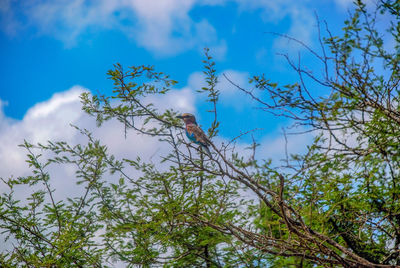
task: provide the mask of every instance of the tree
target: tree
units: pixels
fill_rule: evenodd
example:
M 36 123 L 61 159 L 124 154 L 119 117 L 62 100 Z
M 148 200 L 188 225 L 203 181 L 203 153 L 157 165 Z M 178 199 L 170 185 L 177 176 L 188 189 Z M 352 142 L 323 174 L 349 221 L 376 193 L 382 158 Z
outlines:
M 182 124 L 176 117 L 177 111 L 170 110 L 162 111 L 143 101 L 147 96 L 165 94 L 177 82 L 150 66 L 129 67 L 126 71 L 119 63 L 108 74 L 115 86 L 113 96 L 81 94 L 83 109 L 101 124 L 106 120 L 117 119 L 127 130 L 150 136 L 168 145 L 170 150 L 157 165 L 137 159 L 117 159 L 88 131 L 77 128 L 88 140 L 86 145 L 70 145 L 64 142 L 33 145 L 28 142 L 24 143 L 32 170 L 32 176 L 2 180 L 12 190 L 0 198 L 0 228 L 16 242 L 13 249 L 0 254 L 1 266 L 56 267 L 60 266 L 103 267 L 106 261 L 117 260 L 129 266 L 222 267 L 273 265 L 277 266 L 384 267 L 400 266 L 400 144 L 399 79 L 400 41 L 399 6 L 396 2 L 382 1 L 372 13 L 361 1 L 357 1 L 355 10 L 345 25 L 343 37 L 333 36 L 327 29 L 327 37 L 321 41 L 321 54 L 303 44 L 321 64 L 324 73 L 320 76 L 287 58 L 289 63 L 298 74 L 299 80 L 296 84 L 281 86 L 262 75 L 253 76 L 250 80 L 259 92 L 237 86 L 260 104 L 266 112 L 292 119 L 294 124 L 306 126 L 308 131 L 316 133 L 315 139 L 304 155 L 293 155 L 287 159 L 285 167 L 277 169 L 269 160 L 243 157 L 232 144 L 215 144 L 212 139 L 218 134 L 217 106 L 219 95 L 215 65 L 206 49 L 205 71 L 207 86 L 198 92 L 206 95 L 213 109 L 214 121 L 208 131 L 213 157 L 209 157 L 183 137 Z M 76 180 L 86 190 L 81 197 L 56 203 L 52 196 L 51 179 L 46 169 L 50 165 L 73 164 L 76 168 Z M 12 189 L 20 184 L 42 186 L 23 202 L 14 199 Z M 393 38 L 393 51 L 384 45 L 385 35 L 375 26 L 380 16 L 390 19 L 389 33 Z M 43 160 L 37 150 L 54 152 L 54 157 Z M 127 171 L 133 168 L 141 174 L 132 178 Z M 106 180 L 110 175 L 115 179 L 112 184 Z M 255 142 L 251 150 L 258 150 Z

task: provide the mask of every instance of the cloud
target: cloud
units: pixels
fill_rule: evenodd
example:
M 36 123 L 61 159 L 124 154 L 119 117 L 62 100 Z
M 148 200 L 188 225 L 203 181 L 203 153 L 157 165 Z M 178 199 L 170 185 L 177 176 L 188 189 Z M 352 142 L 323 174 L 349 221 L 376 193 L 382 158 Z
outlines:
M 95 1 L 89 4 L 85 1 L 81 0 L 67 0 L 49 1 L 28 1 L 24 3 L 19 11 L 25 16 L 28 26 L 32 26 L 36 28 L 40 34 L 51 36 L 63 42 L 67 47 L 71 47 L 75 45 L 80 35 L 93 28 L 109 29 L 118 25 L 118 17 L 113 14 L 117 11 L 118 5 L 112 1 L 107 1 L 103 0 Z
M 1 4 L 0 5 L 0 25 L 3 31 L 9 35 L 14 37 L 21 28 L 21 24 L 17 21 L 14 10 L 12 7 L 11 0 L 2 0 Z
M 289 11 L 290 17 L 292 21 L 288 31 L 287 31 L 286 35 L 290 37 L 300 41 L 308 46 L 312 46 L 313 37 L 316 32 L 316 19 L 311 12 L 307 9 L 303 7 L 296 8 L 290 8 Z M 274 42 L 273 46 L 276 51 L 287 51 L 291 53 L 303 50 L 304 48 L 302 45 L 294 41 L 292 41 L 284 37 L 278 37 Z
M 194 112 L 195 110 L 194 104 L 195 100 L 194 91 L 188 88 L 184 88 L 180 90 L 173 90 L 169 91 L 167 95 L 159 95 L 150 97 L 147 101 L 149 103 L 154 103 L 158 110 L 163 111 L 167 109 L 171 109 L 172 108 L 178 111 Z
M 275 1 L 265 0 L 254 0 L 250 1 L 246 0 L 235 0 L 238 2 L 240 10 L 244 11 L 251 10 L 262 10 L 261 17 L 264 22 L 277 25 L 288 18 L 290 22 L 288 30 L 284 33 L 279 32 L 279 34 L 286 34 L 303 42 L 306 44 L 311 44 L 313 35 L 317 31 L 314 26 L 315 22 L 314 16 L 311 8 L 309 8 L 308 3 L 304 1 L 286 0 Z M 302 48 L 297 44 L 293 42 L 288 42 L 287 38 L 280 37 L 276 37 L 273 46 L 275 50 L 282 52 L 282 50 L 288 50 L 289 52 L 296 51 Z
M 62 138 L 68 141 L 75 135 L 73 129 L 68 127 L 69 123 L 75 123 L 82 115 L 78 95 L 85 90 L 76 86 L 65 92 L 55 94 L 49 101 L 37 104 L 33 107 L 29 109 L 24 117 L 21 121 L 17 120 L 13 120 L 5 116 L 2 110 L 0 112 L 0 125 L 2 126 L 0 130 L 0 157 L 2 160 L 0 164 L 0 177 L 6 177 L 12 174 L 16 176 L 27 175 L 28 169 L 25 159 L 25 151 L 21 148 L 17 146 L 23 143 L 24 139 L 34 143 L 42 142 L 43 143 L 49 140 Z
M 241 91 L 238 91 L 237 87 L 232 84 L 233 83 L 245 89 L 248 85 L 248 81 L 249 75 L 247 72 L 243 72 L 227 69 L 229 70 L 224 70 L 219 76 L 219 88 L 221 92 L 221 95 L 228 98 L 236 94 Z M 228 81 L 231 79 L 232 83 Z
M 347 10 L 355 6 L 354 3 L 356 1 L 352 0 L 333 0 L 337 6 L 343 10 Z M 378 1 L 372 0 L 365 0 L 361 1 L 365 4 L 366 4 L 367 8 L 372 8 L 376 7 Z
M 208 46 L 218 51 L 218 57 L 223 58 L 226 52 L 226 43 L 219 38 L 215 29 L 207 20 L 194 21 L 188 14 L 196 4 L 194 0 L 165 0 L 161 1 L 153 0 L 146 1 L 138 0 L 117 0 L 113 1 L 103 0 L 94 1 L 74 0 L 59 0 L 27 1 L 20 4 L 14 3 L 10 0 L 6 0 L 0 9 L 3 31 L 11 34 L 20 31 L 22 25 L 36 28 L 39 34 L 50 36 L 62 41 L 66 47 L 74 47 L 81 36 L 89 31 L 116 29 L 131 37 L 140 46 L 159 56 L 171 56 L 193 48 L 198 49 Z
M 212 24 L 206 19 L 206 15 L 196 21 L 190 13 L 198 7 L 207 6 L 211 8 L 224 5 L 230 2 L 236 3 L 240 12 L 259 11 L 264 22 L 274 25 L 282 24 L 285 20 L 289 19 L 289 25 L 285 33 L 310 45 L 316 31 L 314 26 L 315 20 L 311 6 L 310 1 L 281 0 L 277 1 L 265 0 L 217 0 L 213 1 L 189 0 L 116 0 L 112 1 L 106 0 L 89 1 L 81 0 L 45 0 L 37 1 L 29 0 L 21 2 L 10 0 L 3 0 L 0 6 L 0 21 L 3 31 L 11 35 L 17 35 L 23 28 L 31 27 L 36 28 L 39 34 L 50 36 L 62 41 L 66 47 L 72 47 L 76 45 L 85 33 L 103 30 L 119 30 L 136 42 L 138 46 L 143 47 L 157 56 L 173 56 L 192 49 L 200 51 L 205 46 L 210 47 L 214 52 L 217 59 L 224 59 L 227 52 L 228 46 Z M 274 49 L 279 50 L 297 51 L 302 48 L 294 42 L 288 42 L 286 38 L 277 37 L 274 43 Z M 351 0 L 331 0 L 342 9 L 350 7 Z
M 249 85 L 248 81 L 249 75 L 247 72 L 243 72 L 235 70 L 227 69 L 218 74 L 218 83 L 216 88 L 220 91 L 220 95 L 219 100 L 221 105 L 233 108 L 237 111 L 242 111 L 247 107 L 249 107 L 251 102 L 250 98 L 245 96 L 245 94 L 229 81 L 230 80 L 235 84 L 243 88 L 249 89 Z M 205 74 L 202 72 L 194 72 L 189 76 L 187 88 L 193 91 L 195 91 L 208 86 L 205 81 Z M 204 99 L 200 99 L 200 101 L 204 101 Z
M 284 133 L 282 129 L 270 133 L 262 139 L 260 143 L 261 145 L 258 152 L 258 157 L 262 159 L 271 159 L 274 161 L 275 165 L 279 164 L 283 164 L 286 158 L 286 153 L 290 160 L 290 155 L 295 154 L 301 154 L 305 153 L 307 148 L 306 145 L 310 145 L 315 137 L 315 133 L 305 132 L 305 128 L 298 127 L 289 131 L 288 131 L 287 127 L 291 125 L 290 121 L 289 123 L 282 127 L 286 129 L 286 140 Z M 293 134 L 295 133 L 304 133 L 302 134 Z
M 24 139 L 33 144 L 40 143 L 46 144 L 48 140 L 55 141 L 65 141 L 71 144 L 85 144 L 88 140 L 74 128 L 70 124 L 92 131 L 95 138 L 107 145 L 109 152 L 120 158 L 135 158 L 140 155 L 142 159 L 150 159 L 154 154 L 159 153 L 166 149 L 156 139 L 131 132 L 124 138 L 124 127 L 117 121 L 106 121 L 102 127 L 96 128 L 95 119 L 82 111 L 79 97 L 81 93 L 88 90 L 79 86 L 75 86 L 65 92 L 55 93 L 49 100 L 36 104 L 28 110 L 22 120 L 13 120 L 4 115 L 3 110 L 0 109 L 0 157 L 0 177 L 5 178 L 30 175 L 31 171 L 26 162 L 26 151 L 17 145 L 24 143 Z M 172 90 L 166 94 L 149 100 L 162 110 L 169 109 L 194 111 L 194 97 L 192 92 L 188 90 Z M 73 190 L 76 181 L 72 180 L 74 169 L 70 166 L 49 165 L 49 171 L 52 176 L 52 186 L 57 189 L 57 198 L 63 198 L 73 193 L 79 194 Z M 50 155 L 46 152 L 41 152 L 44 160 Z M 0 108 L 5 105 L 0 102 Z M 24 193 L 19 194 L 26 197 Z
M 334 0 L 335 4 L 340 7 L 340 8 L 345 9 L 349 8 L 353 3 L 355 1 L 351 0 Z
M 234 85 L 236 85 L 247 90 L 251 87 L 248 81 L 249 77 L 249 73 L 233 70 L 228 70 L 223 71 L 219 76 L 218 88 L 221 92 L 220 97 L 221 103 L 223 106 L 232 108 L 238 112 L 242 112 L 252 106 L 252 99 Z

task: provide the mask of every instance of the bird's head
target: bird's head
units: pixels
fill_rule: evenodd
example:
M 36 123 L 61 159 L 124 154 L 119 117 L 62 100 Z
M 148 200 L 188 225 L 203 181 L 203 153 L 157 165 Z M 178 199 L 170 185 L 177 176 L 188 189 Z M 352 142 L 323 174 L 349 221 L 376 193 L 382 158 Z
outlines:
M 189 113 L 183 113 L 183 114 L 176 117 L 182 119 L 185 123 L 186 124 L 196 124 L 197 126 L 196 120 L 194 115 Z

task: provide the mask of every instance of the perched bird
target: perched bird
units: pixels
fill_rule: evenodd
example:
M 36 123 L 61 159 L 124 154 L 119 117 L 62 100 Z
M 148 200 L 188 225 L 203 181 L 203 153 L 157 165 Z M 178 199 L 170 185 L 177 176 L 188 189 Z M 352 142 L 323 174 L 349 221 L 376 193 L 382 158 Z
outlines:
M 196 121 L 195 116 L 189 113 L 184 113 L 181 115 L 176 117 L 183 120 L 185 124 L 186 134 L 190 141 L 200 145 L 211 158 L 211 153 L 209 149 L 208 148 L 208 139 L 206 135 L 203 131 L 198 125 Z

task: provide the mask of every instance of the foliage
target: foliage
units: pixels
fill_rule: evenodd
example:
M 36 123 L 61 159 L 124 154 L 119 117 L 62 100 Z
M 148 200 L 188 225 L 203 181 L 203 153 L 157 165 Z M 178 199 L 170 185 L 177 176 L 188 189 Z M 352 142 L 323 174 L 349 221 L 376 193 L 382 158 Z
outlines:
M 2 180 L 11 190 L 0 197 L 0 228 L 13 243 L 13 248 L 0 254 L 0 266 L 57 267 L 105 267 L 117 261 L 129 266 L 205 267 L 250 267 L 272 265 L 280 267 L 298 266 L 303 267 L 392 267 L 400 264 L 400 140 L 399 83 L 400 37 L 399 4 L 383 0 L 372 13 L 358 0 L 356 10 L 345 23 L 343 36 L 333 36 L 327 29 L 327 37 L 321 41 L 321 54 L 305 46 L 321 64 L 324 73 L 320 76 L 287 58 L 289 63 L 299 75 L 299 83 L 282 86 L 260 74 L 249 79 L 257 91 L 238 87 L 261 105 L 266 112 L 285 117 L 315 133 L 315 139 L 304 155 L 292 155 L 285 167 L 277 169 L 270 161 L 243 156 L 235 150 L 234 141 L 227 144 L 214 144 L 212 138 L 218 135 L 219 123 L 217 113 L 219 95 L 215 65 L 206 49 L 205 71 L 207 86 L 199 90 L 199 94 L 205 94 L 211 104 L 214 121 L 208 131 L 213 157 L 209 157 L 183 137 L 182 123 L 176 118 L 177 110 L 160 111 L 145 99 L 149 96 L 166 94 L 176 82 L 163 73 L 156 72 L 152 66 L 131 67 L 126 71 L 119 63 L 108 74 L 115 86 L 112 96 L 81 94 L 83 109 L 96 118 L 98 125 L 115 118 L 125 126 L 125 130 L 149 136 L 168 146 L 169 150 L 156 165 L 139 159 L 117 159 L 88 131 L 77 128 L 87 139 L 87 145 L 70 145 L 64 142 L 33 145 L 26 141 L 22 146 L 28 151 L 28 162 L 32 169 L 32 176 Z M 70 165 L 75 167 L 76 183 L 84 190 L 81 196 L 55 202 L 49 166 Z M 386 36 L 376 26 L 379 16 L 390 17 L 389 33 L 393 38 L 393 50 L 384 45 Z M 32 187 L 33 193 L 25 200 L 18 200 L 13 193 L 15 188 L 24 185 Z M 52 152 L 53 156 L 43 160 L 40 151 Z M 255 143 L 251 149 L 258 150 Z

